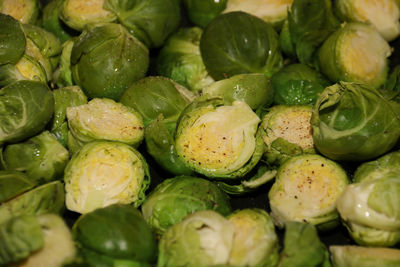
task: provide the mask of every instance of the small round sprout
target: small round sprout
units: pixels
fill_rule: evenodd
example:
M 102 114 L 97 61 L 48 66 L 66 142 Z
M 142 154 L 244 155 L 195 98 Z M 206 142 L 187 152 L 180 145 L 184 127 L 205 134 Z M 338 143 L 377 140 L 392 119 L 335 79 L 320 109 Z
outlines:
M 113 100 L 105 98 L 94 98 L 86 104 L 66 108 L 66 114 L 70 131 L 75 140 L 82 145 L 94 140 L 102 140 L 117 141 L 131 145 L 136 146 L 144 139 L 144 125 L 141 115 L 132 108 L 126 106 Z
M 245 102 L 235 101 L 230 105 L 224 105 L 218 98 L 198 103 L 195 102 L 184 111 L 179 122 L 176 133 L 176 149 L 179 156 L 190 168 L 209 177 L 218 177 L 235 178 L 249 171 L 255 166 L 252 164 L 260 159 L 264 148 L 261 137 L 257 134 L 258 126 L 260 119 Z
M 387 42 L 372 26 L 362 23 L 357 23 L 347 23 L 334 33 L 327 38 L 318 52 L 318 62 L 322 73 L 326 75 L 331 81 L 336 82 L 340 81 L 364 83 L 376 88 L 383 84 L 386 79 L 388 71 L 388 58 L 391 53 L 391 48 Z
M 37 0 L 2 0 L 0 3 L 0 13 L 6 14 L 11 16 L 17 20 L 24 24 L 35 24 L 39 16 L 40 5 L 41 1 Z
M 108 22 L 112 22 L 117 19 L 116 15 L 110 11 L 103 8 L 105 0 L 88 0 L 84 1 L 78 0 L 64 0 L 61 9 L 60 18 L 70 27 L 76 30 L 81 31 L 89 24 L 101 23 Z
M 330 246 L 329 248 L 331 256 L 331 260 L 334 266 L 339 266 L 356 267 L 360 266 L 367 267 L 381 267 L 400 266 L 400 250 L 393 248 L 371 247 L 365 247 L 350 245 L 339 246 L 338 244 L 334 246 Z
M 342 167 L 333 161 L 316 154 L 305 154 L 293 157 L 286 161 L 278 170 L 275 182 L 268 194 L 271 210 L 271 215 L 278 227 L 283 227 L 287 221 L 293 221 L 308 222 L 316 226 L 320 229 L 326 229 L 337 225 L 339 217 L 336 207 L 336 201 L 344 190 L 349 182 L 348 178 Z
M 0 13 L 0 30 L 1 34 L 0 43 L 0 47 L 3 49 L 0 49 L 0 65 L 7 64 L 13 64 L 17 63 L 24 53 L 25 52 L 26 40 L 25 35 L 22 29 L 21 23 L 16 20 L 11 16 Z
M 338 0 L 334 2 L 338 14 L 343 20 L 363 22 L 372 24 L 387 41 L 392 41 L 400 35 L 400 25 L 399 21 L 400 17 L 399 2 L 396 0 L 363 1 L 358 0 Z
M 71 159 L 66 167 L 64 176 L 66 195 L 66 207 L 70 210 L 82 213 L 86 213 L 102 207 L 108 206 L 115 203 L 128 204 L 132 203 L 136 207 L 142 203 L 145 197 L 144 191 L 146 190 L 150 182 L 149 170 L 146 162 L 139 152 L 130 146 L 126 144 L 118 142 L 102 141 L 95 141 L 87 144 L 80 149 Z
M 314 147 L 312 129 L 310 121 L 312 113 L 312 106 L 293 106 L 277 105 L 272 107 L 262 120 L 262 126 L 266 134 L 263 137 L 266 147 L 265 156 L 269 162 L 281 164 L 286 160 L 292 156 L 303 153 L 315 153 Z

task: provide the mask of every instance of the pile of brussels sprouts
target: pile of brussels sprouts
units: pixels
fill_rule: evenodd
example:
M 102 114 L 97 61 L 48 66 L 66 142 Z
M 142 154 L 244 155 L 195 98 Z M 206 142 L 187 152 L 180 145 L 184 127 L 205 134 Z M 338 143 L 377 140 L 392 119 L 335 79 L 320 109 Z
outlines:
M 400 3 L 396 0 L 365 1 L 351 0 L 130 0 L 0 0 L 0 266 L 94 266 L 177 267 L 182 266 L 283 267 L 400 266 L 400 69 L 398 56 L 400 29 Z

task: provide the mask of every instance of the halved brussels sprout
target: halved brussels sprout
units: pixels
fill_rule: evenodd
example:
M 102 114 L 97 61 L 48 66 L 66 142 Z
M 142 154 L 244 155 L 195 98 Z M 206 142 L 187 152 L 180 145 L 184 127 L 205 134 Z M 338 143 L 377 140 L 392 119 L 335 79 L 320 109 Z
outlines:
M 396 151 L 385 155 L 374 161 L 363 163 L 356 170 L 354 178 L 355 183 L 348 186 L 338 200 L 337 205 L 338 210 L 351 236 L 358 244 L 370 246 L 390 246 L 394 245 L 400 241 L 400 221 L 398 200 L 400 197 L 400 151 Z
M 25 35 L 22 29 L 21 23 L 12 17 L 11 16 L 0 13 L 0 65 L 7 64 L 16 64 L 20 59 L 24 53 L 26 44 L 26 40 Z
M 0 203 L 4 202 L 14 197 L 31 189 L 35 186 L 35 183 L 30 180 L 28 176 L 21 172 L 17 171 L 10 171 L 0 170 Z
M 164 121 L 171 133 L 175 131 L 176 122 L 182 111 L 195 97 L 195 96 L 192 92 L 168 78 L 160 76 L 149 76 L 135 82 L 125 91 L 120 99 L 120 102 L 125 105 L 133 108 L 142 115 L 145 127 L 147 126 L 157 118 L 161 114 L 164 116 Z
M 294 0 L 248 0 L 244 1 L 240 0 L 229 0 L 227 2 L 226 9 L 223 11 L 224 13 L 236 11 L 242 11 L 253 15 L 258 17 L 262 19 L 268 23 L 273 25 L 278 28 L 282 25 L 284 20 L 287 18 L 287 14 Z
M 129 107 L 110 99 L 104 98 L 94 98 L 86 104 L 71 107 L 67 107 L 66 113 L 69 129 L 76 143 L 82 146 L 86 143 L 96 140 L 102 140 L 117 141 L 137 147 L 143 139 L 144 135 L 144 125 L 141 115 L 132 108 Z
M 271 210 L 271 214 L 277 227 L 283 227 L 287 221 L 294 221 L 307 222 L 317 226 L 321 230 L 329 229 L 337 225 L 339 221 L 339 215 L 336 209 L 336 202 L 346 187 L 349 181 L 346 173 L 340 165 L 333 161 L 316 154 L 305 154 L 289 158 L 279 169 L 274 183 L 268 194 Z
M 200 49 L 203 60 L 207 70 L 214 79 L 219 80 L 230 77 L 236 74 L 251 73 L 262 73 L 269 77 L 276 72 L 282 67 L 283 61 L 279 47 L 278 36 L 275 30 L 267 23 L 259 18 L 244 12 L 230 12 L 217 17 L 205 28 L 200 41 Z
M 157 58 L 157 74 L 168 77 L 192 91 L 196 93 L 201 91 L 205 87 L 213 83 L 214 81 L 212 77 L 210 77 L 204 65 L 200 52 L 199 46 L 201 35 L 203 31 L 200 27 L 191 27 L 189 28 L 182 28 L 176 33 L 169 37 L 165 45 L 161 49 Z
M 375 158 L 389 151 L 396 143 L 400 135 L 400 120 L 398 116 L 391 105 L 390 101 L 387 100 L 373 88 L 365 85 L 354 83 L 341 82 L 325 89 L 320 96 L 313 108 L 313 113 L 311 118 L 311 122 L 313 129 L 313 134 L 314 144 L 317 150 L 324 155 L 334 160 L 361 161 Z
M 128 29 L 130 33 L 150 48 L 161 47 L 168 36 L 175 31 L 179 27 L 181 15 L 180 12 L 180 1 L 174 0 L 138 0 L 134 1 L 116 0 L 104 0 L 104 8 L 113 12 L 118 17 L 118 21 Z
M 49 182 L 56 179 L 61 179 L 63 175 L 65 167 L 69 159 L 69 153 L 67 149 L 59 143 L 55 137 L 49 131 L 43 131 L 43 132 L 21 143 L 7 145 L 3 150 L 2 155 L 2 165 L 5 170 L 12 170 L 25 172 L 28 175 L 29 179 L 38 184 Z
M 330 252 L 333 266 L 336 267 L 346 266 L 347 267 L 356 267 L 360 266 L 367 267 L 394 267 L 400 265 L 400 250 L 393 248 L 369 247 L 365 247 L 350 245 L 344 245 L 342 246 L 336 245 L 329 247 Z
M 334 82 L 344 81 L 349 82 L 355 82 L 364 83 L 376 88 L 382 85 L 386 79 L 388 71 L 388 58 L 391 54 L 391 48 L 385 39 L 371 26 L 366 24 L 353 22 L 355 23 L 346 23 L 338 30 L 326 39 L 318 52 L 318 61 L 321 72 Z
M 179 222 L 186 216 L 200 210 L 214 210 L 223 215 L 228 215 L 231 211 L 229 197 L 212 182 L 201 178 L 190 176 L 178 176 L 178 177 L 167 179 L 158 185 L 148 196 L 142 206 L 142 212 L 145 219 L 157 234 L 162 234 L 170 227 Z
M 66 112 L 68 107 L 72 107 L 87 104 L 87 98 L 79 86 L 71 86 L 69 87 L 64 87 L 53 90 L 54 100 L 55 100 L 54 113 L 51 123 L 51 131 L 62 145 L 67 146 L 67 133 L 68 135 L 67 117 Z
M 272 104 L 274 92 L 271 85 L 270 79 L 263 74 L 254 73 L 250 74 L 241 74 L 235 75 L 229 78 L 217 81 L 202 89 L 202 95 L 210 98 L 217 97 L 222 97 L 226 104 L 230 105 L 236 100 L 245 102 L 254 110 L 258 110 L 266 108 Z
M 66 207 L 70 210 L 82 213 L 87 213 L 101 207 L 105 207 L 116 203 L 131 204 L 137 207 L 144 201 L 145 195 L 145 190 L 149 187 L 150 179 L 148 166 L 143 156 L 132 147 L 124 143 L 107 141 L 94 141 L 83 146 L 77 153 L 73 155 L 66 167 L 64 176 L 66 195 Z
M 148 267 L 153 266 L 152 263 L 156 261 L 157 249 L 157 244 L 154 236 L 150 228 L 139 211 L 130 205 L 115 204 L 107 207 L 97 209 L 79 217 L 72 229 L 74 237 L 81 251 L 85 261 L 91 266 L 139 266 Z
M 265 132 L 263 139 L 266 146 L 266 150 L 264 155 L 269 163 L 281 164 L 290 157 L 304 153 L 315 153 L 313 138 L 312 127 L 310 121 L 312 114 L 312 106 L 298 106 L 274 105 L 262 119 L 262 126 Z
M 208 266 L 226 266 L 228 262 L 233 245 L 234 231 L 234 226 L 230 222 L 217 212 L 209 210 L 198 211 L 184 218 L 184 220 L 169 228 L 161 237 L 159 244 L 158 267 L 169 267 L 185 266 L 189 267 Z
M 108 23 L 93 26 L 84 31 L 76 40 L 73 47 L 71 55 L 71 66 L 73 81 L 80 86 L 87 96 L 91 98 L 99 97 L 97 98 L 105 97 L 118 100 L 124 91 L 135 81 L 145 76 L 149 65 L 149 51 L 142 43 L 130 34 L 122 25 L 113 23 Z
M 4 222 L 13 217 L 24 215 L 37 215 L 49 213 L 53 213 L 60 214 L 64 210 L 65 204 L 65 197 L 63 185 L 60 181 L 54 181 L 49 183 L 36 187 L 17 196 L 5 202 L 1 203 L 0 208 L 0 224 Z
M 60 17 L 68 26 L 78 31 L 83 31 L 86 26 L 90 24 L 103 23 L 116 21 L 117 18 L 115 14 L 103 8 L 105 0 L 91 0 L 87 1 L 75 0 L 63 0 L 61 8 Z
M 280 261 L 278 266 L 283 267 L 301 267 L 305 266 L 310 267 L 318 267 L 323 266 L 330 267 L 329 254 L 328 250 L 319 238 L 317 230 L 315 226 L 311 224 L 293 221 L 289 221 L 285 224 L 284 247 L 281 253 Z
M 30 81 L 18 81 L 0 89 L 0 101 L 1 105 L 0 112 L 0 143 L 11 142 L 18 142 L 24 139 L 35 135 L 42 131 L 50 120 L 52 116 L 54 108 L 54 98 L 51 91 L 47 86 L 47 85 L 40 82 Z
M 9 64 L 0 65 L 0 87 L 8 85 L 16 81 L 23 80 L 27 80 L 38 81 L 42 82 L 46 84 L 47 82 L 47 75 L 45 70 L 41 64 L 34 58 L 26 54 L 24 54 L 21 58 L 15 65 Z
M 274 93 L 274 103 L 280 105 L 313 105 L 316 101 L 320 94 L 327 86 L 332 84 L 318 72 L 304 64 L 291 64 L 284 67 L 270 78 Z
M 260 119 L 245 102 L 238 101 L 234 101 L 232 105 L 224 105 L 222 99 L 212 99 L 210 100 L 193 102 L 188 108 L 184 110 L 178 123 L 175 138 L 175 144 L 177 153 L 186 165 L 195 171 L 210 177 L 238 178 L 249 172 L 257 163 L 261 158 L 264 148 L 261 134 L 258 130 Z
M 400 35 L 400 25 L 399 21 L 400 17 L 399 2 L 396 0 L 365 1 L 356 0 L 338 0 L 334 2 L 338 14 L 343 20 L 361 22 L 372 24 L 387 41 L 392 41 Z
M 227 266 L 276 266 L 278 262 L 279 254 L 278 236 L 275 232 L 273 221 L 267 212 L 261 209 L 253 208 L 246 208 L 248 209 L 237 210 L 228 217 L 229 222 L 234 226 L 234 236 L 230 255 Z
M 17 20 L 24 24 L 35 24 L 39 18 L 40 8 L 40 0 L 0 0 L 0 13 L 6 14 L 11 16 Z
M 36 217 L 41 229 L 43 241 L 43 245 L 40 249 L 35 251 L 26 258 L 11 265 L 13 266 L 18 267 L 35 267 L 40 266 L 44 267 L 63 266 L 73 260 L 76 254 L 76 248 L 70 230 L 61 217 L 55 214 L 43 214 Z
M 208 23 L 221 13 L 226 7 L 228 0 L 183 0 L 183 4 L 187 15 L 190 21 L 196 25 L 201 27 L 205 27 Z

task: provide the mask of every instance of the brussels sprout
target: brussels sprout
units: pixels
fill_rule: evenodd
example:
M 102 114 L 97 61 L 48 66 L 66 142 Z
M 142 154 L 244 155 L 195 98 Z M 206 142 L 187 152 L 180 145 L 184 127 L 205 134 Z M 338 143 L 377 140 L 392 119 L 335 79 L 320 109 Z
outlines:
M 104 8 L 113 12 L 118 17 L 118 21 L 129 30 L 130 33 L 145 44 L 150 48 L 153 48 L 162 46 L 169 35 L 179 28 L 180 20 L 180 1 L 174 0 L 138 0 L 134 1 L 114 0 L 104 0 Z
M 372 246 L 392 246 L 400 241 L 400 222 L 398 201 L 400 193 L 400 185 L 399 181 L 400 169 L 400 151 L 396 151 L 385 155 L 374 161 L 363 163 L 356 169 L 354 180 L 355 182 L 347 187 L 337 202 L 337 207 L 341 217 L 351 236 L 357 244 Z
M 313 134 L 314 144 L 318 151 L 330 158 L 334 160 L 361 161 L 371 159 L 381 155 L 388 151 L 394 146 L 400 135 L 400 120 L 392 108 L 390 102 L 385 99 L 374 89 L 362 84 L 341 82 L 332 86 L 326 88 L 321 94 L 313 108 L 313 113 L 311 118 L 311 122 L 313 129 Z
M 24 215 L 37 215 L 49 213 L 53 213 L 60 214 L 64 209 L 64 200 L 65 202 L 63 184 L 59 181 L 55 181 L 48 183 L 32 189 L 7 201 L 0 204 L 0 224 L 4 222 L 13 217 Z
M 297 57 L 298 61 L 304 64 L 314 65 L 315 58 L 317 50 L 324 41 L 327 38 L 340 27 L 340 22 L 333 14 L 331 4 L 331 0 L 322 0 L 318 1 L 312 0 L 294 0 L 288 15 L 287 26 L 284 25 L 280 37 L 280 43 L 284 52 L 291 57 Z
M 400 25 L 399 21 L 400 17 L 399 2 L 395 0 L 368 1 L 366 2 L 354 0 L 337 0 L 335 3 L 336 10 L 339 16 L 344 20 L 369 23 L 374 26 L 383 37 L 388 41 L 392 41 L 400 35 Z
M 290 157 L 304 153 L 315 153 L 312 130 L 310 120 L 312 113 L 312 106 L 296 106 L 276 105 L 269 109 L 269 112 L 263 117 L 261 125 L 265 132 L 263 139 L 266 146 L 266 150 L 264 154 L 268 162 L 280 165 Z
M 169 173 L 177 176 L 180 175 L 190 175 L 194 172 L 190 168 L 186 166 L 179 156 L 177 154 L 175 146 L 175 141 L 173 135 L 171 131 L 164 122 L 164 118 L 163 114 L 159 114 L 159 116 L 150 124 L 145 128 L 145 138 L 146 150 L 150 156 L 152 156 L 161 168 L 165 170 Z
M 229 266 L 270 266 L 272 267 L 277 265 L 279 255 L 278 252 L 279 247 L 277 234 L 276 234 L 272 220 L 266 211 L 256 208 L 248 209 L 237 210 L 232 214 L 228 216 L 228 220 L 233 224 L 234 230 L 234 235 L 231 252 L 228 263 Z
M 72 76 L 75 83 L 80 86 L 87 96 L 91 98 L 99 97 L 105 97 L 118 100 L 124 91 L 135 81 L 145 76 L 149 63 L 149 52 L 147 48 L 127 31 L 122 25 L 110 23 L 94 26 L 83 32 L 75 42 L 71 56 L 71 64 Z
M 291 38 L 289 26 L 289 21 L 290 20 L 286 19 L 283 23 L 282 28 L 279 34 L 279 43 L 282 53 L 287 56 L 287 57 L 292 59 L 296 59 L 297 55 L 296 54 L 295 46 Z
M 68 26 L 78 31 L 83 31 L 86 26 L 90 24 L 103 23 L 116 21 L 117 17 L 111 12 L 103 7 L 105 3 L 105 0 L 93 0 L 89 1 L 73 0 L 62 0 L 62 4 L 60 12 L 60 19 L 64 21 Z
M 129 107 L 110 99 L 104 98 L 94 98 L 86 104 L 66 108 L 66 113 L 69 129 L 76 142 L 82 146 L 85 144 L 94 140 L 102 140 L 117 141 L 134 146 L 138 146 L 143 139 L 144 135 L 144 126 L 141 115 L 133 109 Z
M 214 210 L 223 215 L 228 215 L 231 211 L 229 197 L 213 183 L 207 180 L 201 178 L 190 176 L 177 176 L 177 177 L 164 180 L 150 194 L 142 205 L 142 212 L 145 219 L 157 234 L 162 234 L 171 226 L 181 221 L 186 216 L 200 210 Z
M 0 65 L 7 64 L 16 64 L 20 59 L 24 53 L 26 44 L 26 39 L 20 23 L 11 16 L 0 13 Z
M 144 200 L 145 196 L 144 192 L 149 187 L 150 179 L 148 166 L 142 155 L 129 145 L 120 142 L 102 141 L 94 141 L 83 146 L 77 153 L 73 155 L 66 167 L 64 176 L 66 195 L 66 207 L 70 210 L 82 213 L 87 213 L 95 209 L 111 205 L 117 203 L 127 204 L 131 203 L 136 207 L 140 205 Z
M 341 28 L 327 38 L 318 51 L 318 61 L 321 72 L 334 82 L 343 81 L 364 83 L 376 88 L 382 85 L 386 79 L 388 71 L 388 58 L 391 53 L 391 48 L 385 39 L 371 26 L 366 24 L 353 22 L 355 23 L 347 23 Z
M 257 163 L 261 159 L 264 148 L 261 133 L 258 129 L 260 119 L 245 102 L 238 101 L 234 101 L 232 105 L 224 105 L 222 99 L 212 99 L 204 101 L 198 101 L 194 102 L 184 110 L 178 123 L 175 138 L 175 144 L 177 153 L 186 165 L 195 171 L 209 177 L 234 178 L 242 177 L 252 169 Z
M 331 257 L 332 261 L 334 267 L 346 266 L 347 267 L 356 267 L 360 266 L 367 267 L 394 267 L 400 265 L 400 250 L 392 248 L 365 247 L 349 245 L 341 246 L 336 245 L 334 246 L 330 246 L 329 249 L 331 253 Z
M 54 105 L 54 99 L 51 91 L 46 85 L 40 82 L 30 81 L 18 81 L 0 89 L 0 101 L 1 105 L 0 112 L 0 143 L 11 142 L 18 142 L 24 139 L 35 135 L 42 131 L 51 118 L 53 113 Z
M 41 25 L 44 29 L 54 34 L 63 43 L 68 40 L 72 38 L 72 36 L 79 35 L 71 29 L 66 26 L 60 18 L 61 11 L 63 0 L 49 0 L 42 10 Z
M 0 203 L 4 202 L 33 188 L 35 185 L 24 173 L 17 171 L 10 171 L 0 170 Z
M 200 49 L 203 60 L 207 70 L 214 79 L 219 80 L 230 77 L 236 74 L 251 73 L 262 73 L 269 77 L 276 72 L 282 67 L 283 61 L 282 56 L 279 49 L 278 36 L 274 29 L 267 23 L 255 16 L 242 12 L 230 12 L 219 16 L 210 23 L 205 28 L 200 41 Z
M 8 64 L 0 65 L 0 87 L 6 86 L 16 81 L 22 80 L 26 80 L 39 81 L 46 84 L 47 82 L 47 75 L 45 70 L 41 64 L 34 58 L 25 54 L 24 54 L 19 61 L 15 64 Z
M 159 248 L 158 267 L 173 266 L 173 267 L 184 266 L 190 267 L 226 265 L 229 259 L 233 244 L 234 232 L 234 226 L 230 222 L 217 212 L 210 210 L 198 211 L 184 218 L 184 220 L 169 228 L 162 236 L 159 242 Z
M 301 267 L 305 266 L 310 267 L 317 267 L 321 266 L 330 267 L 329 256 L 328 250 L 323 243 L 319 239 L 317 230 L 313 224 L 290 221 L 285 224 L 284 247 L 281 253 L 281 257 L 279 263 L 279 267 Z
M 182 28 L 176 33 L 169 38 L 158 54 L 156 67 L 158 74 L 163 76 L 168 77 L 192 91 L 196 93 L 201 91 L 205 87 L 213 83 L 214 81 L 209 75 L 204 65 L 200 52 L 199 46 L 201 35 L 203 31 L 200 27 L 192 27 L 190 28 Z
M 291 64 L 286 66 L 271 77 L 271 82 L 274 93 L 274 103 L 280 105 L 314 105 L 321 92 L 328 86 L 332 84 L 318 72 L 304 64 Z
M 74 237 L 87 263 L 91 266 L 137 266 L 150 267 L 152 263 L 156 261 L 157 249 L 156 241 L 150 228 L 139 211 L 130 205 L 115 204 L 104 208 L 100 208 L 79 217 L 72 229 Z
M 202 89 L 202 94 L 209 98 L 216 97 L 222 97 L 227 105 L 232 104 L 236 100 L 246 102 L 253 110 L 257 110 L 268 107 L 272 104 L 274 92 L 269 79 L 265 75 L 253 73 L 251 74 L 241 74 L 235 75 L 229 78 L 217 81 Z
M 59 65 L 53 73 L 52 82 L 56 84 L 59 88 L 64 87 L 71 86 L 75 85 L 72 77 L 71 64 L 71 58 L 72 50 L 74 46 L 74 38 L 73 38 L 63 43 L 62 48 L 62 52 L 61 52 Z
M 54 111 L 54 115 L 51 124 L 51 131 L 55 136 L 60 143 L 65 146 L 67 145 L 67 136 L 68 130 L 66 112 L 68 107 L 71 107 L 83 105 L 87 103 L 87 98 L 79 86 L 72 86 L 68 87 L 64 87 L 53 90 L 53 93 L 55 102 Z
M 172 133 L 175 129 L 176 122 L 182 111 L 195 97 L 192 92 L 169 79 L 161 76 L 152 77 L 146 77 L 132 84 L 123 94 L 120 100 L 121 103 L 125 105 L 133 108 L 141 114 L 143 118 L 144 125 L 147 126 L 161 114 L 164 116 L 164 121 L 167 125 L 169 129 Z
M 0 237 L 2 250 L 0 250 L 0 265 L 5 266 L 13 262 L 18 261 L 27 257 L 32 253 L 42 248 L 44 244 L 43 232 L 40 225 L 35 216 L 29 215 L 24 215 L 12 218 L 0 224 Z
M 349 181 L 346 173 L 341 166 L 333 161 L 316 154 L 303 154 L 289 159 L 279 167 L 275 182 L 268 194 L 271 210 L 271 214 L 277 227 L 283 227 L 287 221 L 294 221 L 307 222 L 317 226 L 321 230 L 329 229 L 338 224 L 339 215 L 336 209 L 336 201 L 345 189 Z
M 63 147 L 51 133 L 47 131 L 43 131 L 43 132 L 21 143 L 7 145 L 3 150 L 2 155 L 2 165 L 5 170 L 13 170 L 25 172 L 31 180 L 37 183 L 45 183 L 53 180 L 62 178 L 65 167 L 69 159 L 69 153 L 67 149 Z
M 228 0 L 183 0 L 183 4 L 187 15 L 190 21 L 196 25 L 201 27 L 205 27 L 208 23 L 220 14 L 226 7 Z
M 227 3 L 226 9 L 223 11 L 224 13 L 236 11 L 242 11 L 253 15 L 258 17 L 262 19 L 268 23 L 273 25 L 279 29 L 283 22 L 287 17 L 287 13 L 293 2 L 293 0 L 271 0 L 267 1 L 257 0 L 249 0 L 245 1 L 237 0 L 228 0 Z
M 36 0 L 0 0 L 0 13 L 6 14 L 11 16 L 17 20 L 24 24 L 35 24 L 39 17 L 40 1 Z

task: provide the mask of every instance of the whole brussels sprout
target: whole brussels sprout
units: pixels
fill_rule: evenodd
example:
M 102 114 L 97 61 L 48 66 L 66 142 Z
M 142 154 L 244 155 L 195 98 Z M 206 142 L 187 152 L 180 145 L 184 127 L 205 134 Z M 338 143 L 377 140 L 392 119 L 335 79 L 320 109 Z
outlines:
M 44 84 L 40 82 L 30 81 L 18 81 L 0 89 L 0 101 L 1 105 L 0 112 L 0 144 L 7 142 L 18 142 L 35 135 L 41 132 L 45 127 L 47 123 L 51 120 L 54 108 L 54 98 L 50 89 Z
M 271 215 L 275 223 L 279 227 L 284 227 L 285 223 L 289 221 L 294 221 L 307 222 L 317 226 L 321 230 L 331 229 L 339 224 L 339 215 L 336 209 L 336 202 L 349 183 L 348 175 L 340 165 L 333 161 L 316 154 L 304 154 L 293 157 L 289 159 L 279 167 L 275 182 L 272 186 L 268 194 L 269 201 L 271 209 Z
M 81 213 L 87 213 L 101 207 L 105 207 L 116 203 L 131 204 L 137 207 L 144 201 L 145 195 L 145 190 L 149 187 L 150 179 L 148 166 L 142 155 L 132 147 L 124 143 L 108 141 L 93 141 L 83 146 L 77 153 L 73 155 L 66 167 L 64 176 L 66 196 L 66 205 L 67 209 Z
M 80 216 L 73 226 L 72 230 L 74 238 L 79 247 L 85 261 L 91 266 L 117 266 L 121 265 L 128 266 L 137 266 L 150 267 L 156 261 L 157 251 L 157 247 L 156 240 L 150 228 L 139 211 L 130 205 L 116 204 L 106 207 L 97 209 L 93 211 Z
M 29 190 L 35 186 L 35 183 L 29 179 L 29 177 L 25 174 L 21 172 L 17 171 L 10 171 L 0 170 L 0 203 L 2 203 Z
M 203 30 L 198 27 L 191 27 L 189 28 L 182 28 L 177 32 L 169 37 L 165 45 L 161 48 L 157 58 L 156 70 L 158 74 L 163 76 L 168 77 L 192 91 L 196 93 L 200 92 L 205 87 L 213 83 L 214 81 L 209 75 L 204 65 L 200 52 L 199 43 Z
M 118 18 L 119 23 L 128 29 L 130 33 L 150 48 L 154 48 L 161 47 L 169 35 L 179 28 L 181 15 L 180 12 L 180 1 L 174 0 L 137 0 L 133 1 L 117 0 L 104 0 L 104 8 L 114 13 Z
M 220 14 L 226 7 L 228 0 L 183 0 L 183 4 L 186 12 L 190 21 L 196 25 L 201 27 L 205 27 L 208 23 Z
M 108 23 L 93 26 L 82 32 L 75 42 L 71 54 L 71 66 L 73 81 L 82 88 L 82 89 L 89 98 L 99 98 L 104 97 L 118 100 L 124 91 L 135 81 L 145 76 L 149 65 L 149 51 L 143 44 L 130 34 L 122 25 L 113 23 Z
M 252 170 L 261 158 L 264 150 L 264 145 L 259 127 L 260 119 L 257 115 L 245 102 L 239 101 L 235 101 L 230 105 L 224 105 L 223 100 L 218 98 L 192 102 L 183 112 L 177 126 L 175 137 L 175 143 L 177 154 L 189 168 L 208 177 L 229 178 L 234 179 L 243 176 Z
M 38 0 L 2 0 L 0 3 L 0 13 L 6 14 L 11 16 L 17 20 L 24 24 L 35 24 L 39 18 L 41 2 Z
M 259 18 L 244 12 L 230 12 L 217 17 L 205 28 L 200 41 L 200 49 L 203 60 L 207 70 L 215 80 L 219 80 L 230 77 L 236 74 L 251 73 L 262 73 L 269 77 L 276 72 L 282 67 L 283 61 L 281 53 L 279 49 L 278 36 L 275 30 L 268 24 Z
M 25 35 L 22 29 L 21 23 L 12 17 L 6 14 L 0 13 L 0 48 L 0 65 L 7 64 L 16 64 L 25 52 L 26 40 Z
M 115 14 L 104 8 L 105 0 L 93 0 L 89 1 L 73 0 L 63 0 L 60 9 L 60 18 L 70 27 L 78 31 L 83 31 L 85 27 L 91 24 L 113 22 L 117 19 Z
M 332 84 L 318 72 L 304 64 L 291 64 L 284 67 L 270 78 L 274 93 L 274 103 L 280 105 L 313 105 L 316 101 L 320 94 L 327 86 Z
M 332 263 L 334 267 L 346 266 L 351 267 L 356 267 L 360 266 L 369 267 L 392 267 L 399 266 L 400 262 L 400 250 L 393 248 L 371 247 L 365 247 L 350 245 L 334 245 L 329 247 L 331 255 Z
M 2 155 L 2 165 L 5 170 L 13 170 L 25 172 L 31 180 L 37 184 L 49 182 L 56 179 L 61 179 L 63 175 L 65 166 L 69 160 L 69 153 L 67 149 L 59 143 L 55 137 L 49 131 L 43 131 L 43 132 L 21 143 L 7 145 L 3 150 Z
M 384 38 L 388 41 L 392 41 L 400 35 L 400 25 L 399 21 L 400 17 L 400 11 L 399 2 L 396 0 L 384 0 L 373 2 L 362 2 L 355 0 L 338 0 L 334 2 L 337 13 L 343 20 L 350 21 L 355 21 L 367 23 L 373 25 Z
M 173 178 L 167 179 L 158 185 L 147 197 L 142 206 L 142 212 L 145 219 L 157 234 L 161 234 L 171 226 L 181 221 L 186 216 L 200 210 L 214 210 L 223 215 L 228 215 L 231 211 L 229 197 L 212 182 L 201 178 L 190 176 L 179 176 Z
M 371 26 L 367 24 L 354 22 L 347 23 L 328 37 L 324 42 L 318 51 L 318 62 L 321 72 L 333 82 L 338 82 L 340 81 L 364 83 L 376 88 L 380 87 L 385 82 L 388 71 L 388 58 L 391 53 L 391 48 L 385 39 Z
M 400 222 L 398 200 L 400 192 L 400 151 L 396 151 L 387 154 L 373 161 L 362 163 L 356 170 L 354 176 L 354 183 L 348 186 L 338 200 L 337 207 L 341 217 L 351 236 L 357 244 L 371 246 L 390 246 L 394 245 L 400 241 Z
M 313 134 L 314 144 L 317 150 L 324 155 L 334 160 L 361 161 L 375 158 L 389 151 L 396 143 L 400 135 L 400 119 L 392 107 L 390 101 L 387 100 L 373 88 L 362 84 L 343 82 L 339 83 L 326 88 L 322 93 L 314 106 L 311 121 L 313 129 Z

